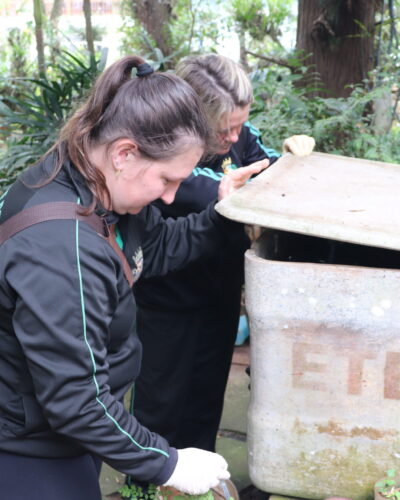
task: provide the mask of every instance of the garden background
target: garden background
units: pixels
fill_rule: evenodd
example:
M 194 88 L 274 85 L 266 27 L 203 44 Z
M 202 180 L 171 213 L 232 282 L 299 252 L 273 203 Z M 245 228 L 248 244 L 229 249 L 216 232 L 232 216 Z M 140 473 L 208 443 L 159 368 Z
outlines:
M 251 78 L 255 95 L 250 119 L 261 131 L 265 145 L 281 151 L 282 140 L 290 135 L 302 133 L 315 136 L 317 151 L 400 164 L 399 88 L 400 74 L 399 50 L 400 0 L 82 0 L 0 0 L 1 34 L 0 39 L 0 192 L 4 191 L 20 172 L 50 148 L 61 125 L 85 96 L 92 82 L 103 69 L 121 56 L 134 53 L 143 57 L 159 71 L 172 71 L 176 62 L 189 53 L 218 52 L 241 62 Z

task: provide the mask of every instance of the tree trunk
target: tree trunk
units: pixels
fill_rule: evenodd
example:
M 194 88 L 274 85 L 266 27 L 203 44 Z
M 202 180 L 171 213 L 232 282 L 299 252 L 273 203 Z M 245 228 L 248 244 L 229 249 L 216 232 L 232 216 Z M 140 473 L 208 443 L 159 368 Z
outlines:
M 43 31 L 44 17 L 44 13 L 42 4 L 42 0 L 33 0 L 35 26 L 36 45 L 38 58 L 38 70 L 40 76 L 45 76 L 46 70 L 45 62 L 44 45 L 44 36 Z
M 60 16 L 61 16 L 63 4 L 63 0 L 54 0 L 51 12 L 50 17 L 51 22 L 57 25 Z
M 248 72 L 251 71 L 250 70 L 247 56 L 248 52 L 246 48 L 246 39 L 245 32 L 241 26 L 238 27 L 239 33 L 240 55 L 240 63 L 247 73 Z
M 91 4 L 90 0 L 83 0 L 83 9 L 85 20 L 85 26 L 86 38 L 88 50 L 92 58 L 95 58 L 95 50 L 94 45 L 93 32 L 91 18 Z
M 310 55 L 305 60 L 305 65 L 311 66 L 308 76 L 316 71 L 326 91 L 313 92 L 313 95 L 320 95 L 336 97 L 348 96 L 352 90 L 346 86 L 356 84 L 367 78 L 369 70 L 373 69 L 375 12 L 382 0 L 299 0 L 297 35 L 297 49 L 304 52 L 304 55 Z M 308 83 L 313 80 L 308 77 Z
M 170 45 L 169 38 L 168 27 L 171 19 L 172 11 L 172 5 L 170 0 L 132 0 L 133 10 L 139 22 L 142 23 L 148 33 L 154 40 L 157 46 L 165 57 L 174 51 Z
M 56 57 L 60 52 L 60 42 L 58 34 L 59 33 L 58 26 L 60 17 L 62 13 L 63 4 L 63 0 L 54 0 L 50 16 L 50 62 L 53 67 L 56 63 Z

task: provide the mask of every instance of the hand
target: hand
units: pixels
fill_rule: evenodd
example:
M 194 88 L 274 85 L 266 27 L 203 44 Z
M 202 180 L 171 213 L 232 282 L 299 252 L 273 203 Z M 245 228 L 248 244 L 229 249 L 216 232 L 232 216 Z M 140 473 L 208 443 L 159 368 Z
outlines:
M 283 143 L 283 152 L 290 152 L 296 156 L 306 156 L 310 154 L 313 150 L 315 146 L 315 141 L 313 137 L 305 135 L 294 135 L 287 139 Z
M 238 189 L 243 186 L 252 175 L 257 174 L 269 166 L 269 159 L 264 159 L 246 167 L 239 168 L 235 170 L 231 170 L 221 179 L 218 191 L 218 201 L 224 198 Z
M 195 448 L 178 449 L 178 461 L 174 471 L 169 479 L 164 485 L 173 487 L 180 491 L 193 495 L 198 495 L 207 493 L 210 489 L 217 486 L 221 480 L 229 479 L 230 475 L 227 469 L 228 465 L 224 458 L 219 454 Z

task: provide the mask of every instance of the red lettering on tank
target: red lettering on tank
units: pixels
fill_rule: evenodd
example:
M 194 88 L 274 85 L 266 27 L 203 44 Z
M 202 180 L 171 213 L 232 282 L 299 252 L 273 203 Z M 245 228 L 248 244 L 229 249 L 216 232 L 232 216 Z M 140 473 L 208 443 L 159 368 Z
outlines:
M 400 352 L 386 352 L 386 358 L 384 372 L 384 398 L 391 399 L 400 399 Z
M 345 348 L 341 348 L 336 346 L 335 350 L 339 356 L 344 356 L 348 358 L 347 387 L 347 393 L 351 395 L 361 395 L 362 391 L 362 387 L 364 366 L 364 360 L 372 360 L 376 359 L 376 353 L 369 350 L 361 350 Z
M 326 355 L 328 347 L 321 344 L 312 344 L 301 342 L 295 342 L 293 345 L 293 364 L 292 383 L 294 388 L 304 388 L 314 390 L 326 391 L 328 389 L 325 383 L 318 380 L 306 380 L 305 376 L 307 372 L 318 373 L 327 373 L 327 364 L 308 360 L 307 357 L 310 354 Z

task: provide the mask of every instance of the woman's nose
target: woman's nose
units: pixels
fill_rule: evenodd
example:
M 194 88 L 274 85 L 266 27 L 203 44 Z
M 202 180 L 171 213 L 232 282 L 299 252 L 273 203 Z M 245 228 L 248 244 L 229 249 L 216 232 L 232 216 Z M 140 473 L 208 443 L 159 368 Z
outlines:
M 233 143 L 237 142 L 239 138 L 239 131 L 236 129 L 231 129 L 229 132 L 229 141 Z
M 173 202 L 175 198 L 176 192 L 179 186 L 175 187 L 169 187 L 164 193 L 161 197 L 161 199 L 164 203 L 168 205 L 172 203 Z

